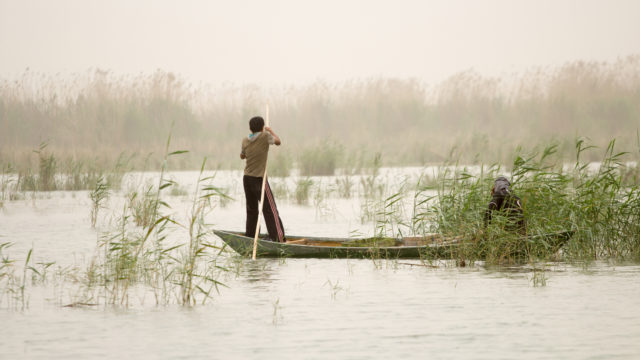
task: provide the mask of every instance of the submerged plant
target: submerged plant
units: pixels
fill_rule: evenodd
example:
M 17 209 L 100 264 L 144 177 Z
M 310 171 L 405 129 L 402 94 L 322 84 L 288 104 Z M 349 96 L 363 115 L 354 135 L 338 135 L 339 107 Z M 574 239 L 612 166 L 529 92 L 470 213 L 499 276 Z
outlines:
M 546 272 L 544 268 L 542 269 L 535 267 L 534 266 L 533 273 L 533 274 L 531 278 L 531 281 L 534 287 L 543 287 L 547 285 L 547 281 Z

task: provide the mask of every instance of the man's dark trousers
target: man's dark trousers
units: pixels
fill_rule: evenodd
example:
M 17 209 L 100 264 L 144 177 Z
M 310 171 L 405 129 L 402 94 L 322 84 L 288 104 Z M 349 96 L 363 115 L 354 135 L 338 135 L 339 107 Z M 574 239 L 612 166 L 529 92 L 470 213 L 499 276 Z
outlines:
M 254 237 L 259 215 L 259 203 L 261 195 L 262 177 L 256 177 L 244 175 L 243 180 L 244 189 L 246 200 L 246 209 L 247 213 L 246 222 L 246 236 L 250 237 Z M 266 181 L 265 188 L 263 212 L 269 236 L 272 241 L 276 241 L 283 242 L 285 237 L 284 228 L 270 187 L 268 181 Z

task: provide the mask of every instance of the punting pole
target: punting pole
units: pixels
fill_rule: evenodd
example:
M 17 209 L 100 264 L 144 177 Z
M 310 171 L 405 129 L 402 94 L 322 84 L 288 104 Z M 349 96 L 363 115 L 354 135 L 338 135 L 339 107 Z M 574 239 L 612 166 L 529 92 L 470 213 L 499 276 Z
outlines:
M 262 213 L 264 201 L 265 188 L 267 176 L 267 172 L 268 152 L 267 157 L 265 161 L 265 168 L 263 176 L 262 184 L 261 189 L 261 194 L 259 206 L 258 221 L 257 220 L 256 230 L 254 238 L 252 257 L 252 260 L 255 260 L 256 258 L 258 239 L 260 230 L 260 216 Z M 266 107 L 266 111 L 265 126 L 269 126 L 269 105 L 267 102 Z

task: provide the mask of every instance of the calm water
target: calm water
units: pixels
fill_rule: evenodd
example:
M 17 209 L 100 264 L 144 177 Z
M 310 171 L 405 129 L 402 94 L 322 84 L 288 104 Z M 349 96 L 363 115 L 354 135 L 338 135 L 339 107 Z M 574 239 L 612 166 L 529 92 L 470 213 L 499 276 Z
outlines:
M 348 359 L 395 358 L 580 359 L 640 359 L 640 265 L 614 266 L 599 262 L 585 269 L 564 264 L 546 264 L 546 286 L 535 287 L 531 267 L 487 268 L 481 265 L 459 269 L 440 262 L 436 268 L 412 265 L 417 261 L 325 260 L 260 260 L 243 260 L 235 272 L 227 273 L 220 280 L 228 285 L 208 304 L 187 309 L 176 305 L 157 307 L 151 299 L 139 299 L 128 309 L 101 306 L 97 308 L 70 308 L 60 307 L 74 295 L 61 293 L 51 286 L 29 288 L 29 307 L 24 312 L 8 308 L 0 302 L 0 359 L 31 358 L 65 359 L 74 358 L 296 358 L 333 358 Z M 0 213 L 0 242 L 15 242 L 9 252 L 13 258 L 23 262 L 28 249 L 33 248 L 35 261 L 56 261 L 56 266 L 84 265 L 94 252 L 98 233 L 110 229 L 122 205 L 122 196 L 115 195 L 101 217 L 98 230 L 91 229 L 89 221 L 89 201 L 86 192 L 57 192 L 26 200 L 7 203 Z M 280 198 L 279 204 L 288 233 L 348 236 L 349 232 L 372 233 L 371 223 L 361 224 L 361 199 L 349 199 L 329 198 L 317 206 L 297 206 Z M 242 197 L 238 173 L 221 173 L 218 181 L 239 200 L 214 211 L 210 220 L 220 228 L 242 229 L 244 220 Z M 413 169 L 404 169 L 401 176 L 389 172 L 388 184 L 399 183 L 415 175 Z M 190 203 L 185 196 L 170 198 L 177 215 L 183 213 Z M 196 179 L 193 173 L 173 174 L 182 185 Z M 136 175 L 131 182 L 140 184 L 142 175 Z M 333 180 L 325 177 L 327 185 Z

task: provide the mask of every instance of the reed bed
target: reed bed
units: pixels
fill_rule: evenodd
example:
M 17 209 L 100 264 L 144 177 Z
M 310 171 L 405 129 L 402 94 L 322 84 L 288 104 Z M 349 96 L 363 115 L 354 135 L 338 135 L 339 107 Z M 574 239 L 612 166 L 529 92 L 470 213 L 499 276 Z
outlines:
M 174 145 L 192 150 L 176 161 L 176 169 L 197 169 L 205 156 L 216 161 L 215 167 L 238 169 L 242 164 L 238 156 L 240 139 L 248 133 L 247 119 L 263 112 L 265 100 L 269 99 L 273 117 L 273 126 L 285 145 L 274 156 L 274 176 L 286 176 L 289 169 L 298 168 L 306 175 L 334 174 L 335 169 L 365 166 L 360 156 L 377 152 L 384 153 L 385 166 L 420 165 L 445 161 L 451 151 L 464 163 L 508 163 L 510 154 L 519 146 L 530 148 L 556 139 L 558 152 L 566 161 L 571 157 L 575 133 L 591 138 L 594 144 L 604 147 L 611 138 L 618 137 L 618 148 L 629 151 L 634 147 L 633 131 L 637 129 L 640 108 L 640 56 L 635 55 L 609 63 L 573 62 L 555 68 L 538 68 L 507 78 L 488 78 L 471 71 L 456 74 L 439 84 L 425 84 L 409 79 L 363 79 L 334 84 L 319 82 L 294 87 L 262 88 L 254 85 L 210 87 L 189 85 L 177 75 L 161 71 L 148 75 L 118 76 L 107 71 L 97 70 L 68 78 L 26 72 L 18 81 L 0 80 L 0 164 L 9 164 L 25 175 L 61 168 L 68 158 L 79 164 L 115 164 L 122 151 L 136 155 L 131 164 L 136 169 L 161 169 L 165 134 L 174 122 Z M 42 159 L 34 159 L 33 151 L 43 139 L 49 143 Z M 38 177 L 41 187 L 48 186 L 50 178 Z M 48 152 L 55 154 L 55 162 L 47 161 Z M 588 154 L 587 161 L 598 161 L 596 155 Z
M 515 262 L 514 250 L 524 248 L 532 260 L 551 259 L 558 256 L 562 259 L 574 261 L 588 261 L 607 259 L 615 261 L 640 261 L 640 201 L 639 184 L 625 181 L 628 168 L 626 160 L 635 159 L 637 165 L 638 153 L 632 154 L 616 151 L 614 140 L 608 144 L 597 167 L 585 160 L 587 152 L 597 152 L 596 148 L 587 144 L 583 138 L 575 141 L 575 164 L 568 167 L 557 152 L 558 145 L 554 144 L 538 150 L 517 152 L 509 169 L 496 165 L 479 165 L 479 172 L 457 164 L 442 169 L 438 177 L 437 186 L 424 186 L 419 188 L 415 195 L 412 225 L 417 232 L 434 232 L 451 236 L 463 235 L 473 241 L 470 246 L 461 246 L 456 254 L 460 259 L 485 260 L 491 263 Z M 498 217 L 486 230 L 483 223 L 484 212 L 491 197 L 489 192 L 495 178 L 506 174 L 510 176 L 513 190 L 523 201 L 528 237 L 572 229 L 575 233 L 559 254 L 542 240 L 530 240 L 505 229 L 506 219 Z
M 192 192 L 191 207 L 186 220 L 180 220 L 173 213 L 165 199 L 171 192 L 171 188 L 180 186 L 174 181 L 166 178 L 166 170 L 170 159 L 186 153 L 185 151 L 169 151 L 171 137 L 167 140 L 163 165 L 155 186 L 142 187 L 143 191 L 140 195 L 134 191 L 128 193 L 115 227 L 100 232 L 95 254 L 87 264 L 59 270 L 52 276 L 47 277 L 47 270 L 54 263 L 42 263 L 32 264 L 32 249 L 28 252 L 25 262 L 20 266 L 6 252 L 12 243 L 0 243 L 0 306 L 25 309 L 29 303 L 29 287 L 50 281 L 57 288 L 67 289 L 69 293 L 63 306 L 94 306 L 111 305 L 121 307 L 133 306 L 136 300 L 150 294 L 158 306 L 176 303 L 187 306 L 205 303 L 212 298 L 220 286 L 225 286 L 217 279 L 228 269 L 224 266 L 229 257 L 219 258 L 223 251 L 211 237 L 211 230 L 205 219 L 217 205 L 230 199 L 224 190 L 213 185 L 214 176 L 204 176 L 206 160 L 202 162 L 198 179 Z M 91 201 L 91 226 L 95 227 L 99 212 L 110 194 L 107 177 L 99 177 L 95 187 L 89 194 Z
M 512 160 L 508 166 L 497 164 L 465 166 L 458 160 L 444 162 L 435 175 L 423 173 L 417 179 L 408 177 L 391 182 L 380 174 L 380 156 L 373 157 L 375 167 L 361 175 L 344 175 L 357 190 L 346 192 L 341 185 L 322 177 L 314 179 L 300 176 L 291 194 L 284 179 L 274 179 L 274 188 L 286 193 L 290 200 L 316 207 L 316 217 L 324 217 L 331 212 L 330 197 L 349 198 L 355 195 L 362 205 L 361 218 L 364 223 L 372 223 L 374 236 L 380 238 L 437 233 L 446 236 L 461 236 L 467 241 L 452 250 L 449 263 L 463 266 L 480 261 L 486 265 L 530 262 L 533 270 L 530 280 L 533 286 L 546 286 L 545 264 L 549 259 L 587 264 L 596 260 L 640 262 L 640 185 L 635 179 L 640 158 L 640 138 L 635 152 L 629 153 L 616 150 L 616 140 L 601 149 L 594 146 L 581 137 L 574 142 L 573 163 L 566 163 L 557 143 L 531 149 L 521 148 L 511 154 Z M 127 193 L 114 228 L 101 232 L 93 258 L 83 266 L 52 271 L 54 263 L 34 261 L 33 249 L 19 262 L 7 255 L 10 243 L 0 243 L 0 307 L 22 309 L 28 307 L 31 286 L 54 283 L 56 288 L 68 290 L 71 283 L 74 290 L 60 306 L 129 306 L 143 294 L 150 294 L 157 305 L 174 304 L 191 305 L 206 303 L 223 283 L 218 279 L 231 268 L 237 271 L 243 264 L 237 257 L 229 256 L 210 236 L 210 228 L 205 220 L 215 207 L 231 200 L 224 190 L 213 185 L 213 177 L 204 176 L 206 161 L 201 164 L 199 176 L 191 195 L 191 206 L 186 220 L 180 220 L 173 214 L 166 199 L 179 184 L 166 176 L 169 162 L 187 153 L 183 151 L 169 152 L 170 140 L 166 144 L 163 166 L 154 184 L 149 183 Z M 484 227 L 483 218 L 494 179 L 501 174 L 511 178 L 513 192 L 523 200 L 527 231 L 526 237 L 508 230 L 506 219 L 497 215 L 488 227 Z M 574 230 L 573 238 L 559 251 L 535 236 L 565 230 Z M 99 209 L 108 194 L 107 178 L 99 178 L 92 193 L 92 209 Z M 383 259 L 371 256 L 376 268 L 381 268 Z M 16 183 L 3 181 L 6 190 Z M 596 164 L 588 160 L 595 157 L 601 159 Z M 423 260 L 432 261 L 427 255 Z

